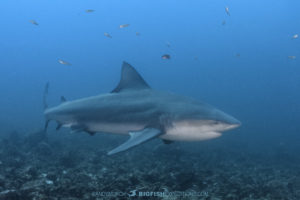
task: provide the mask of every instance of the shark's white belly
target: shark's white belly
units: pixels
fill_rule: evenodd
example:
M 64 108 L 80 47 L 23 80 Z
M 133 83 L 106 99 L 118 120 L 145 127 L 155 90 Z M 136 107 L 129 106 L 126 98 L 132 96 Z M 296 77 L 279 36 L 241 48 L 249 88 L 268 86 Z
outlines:
M 213 139 L 218 137 L 221 136 L 221 133 L 211 130 L 209 126 L 192 126 L 188 124 L 184 123 L 179 123 L 175 124 L 166 130 L 166 134 L 160 136 L 160 138 L 173 141 L 199 141 Z
M 182 123 L 174 123 L 172 127 L 166 129 L 166 133 L 160 136 L 160 138 L 173 141 L 199 141 L 213 139 L 218 137 L 221 136 L 221 133 L 214 131 L 211 130 L 210 127 L 202 126 L 191 126 L 190 124 Z M 120 123 L 86 123 L 88 124 L 84 124 L 87 126 L 89 131 L 96 132 L 100 132 L 118 134 L 127 134 L 130 132 L 143 130 L 145 127 L 145 125 L 136 123 L 128 123 L 124 124 Z
M 145 126 L 141 124 L 137 124 L 133 123 L 129 124 L 113 123 L 86 123 L 88 124 L 84 124 L 87 126 L 89 131 L 96 132 L 112 133 L 117 134 L 127 134 L 131 131 L 139 131 L 143 129 L 144 129 Z

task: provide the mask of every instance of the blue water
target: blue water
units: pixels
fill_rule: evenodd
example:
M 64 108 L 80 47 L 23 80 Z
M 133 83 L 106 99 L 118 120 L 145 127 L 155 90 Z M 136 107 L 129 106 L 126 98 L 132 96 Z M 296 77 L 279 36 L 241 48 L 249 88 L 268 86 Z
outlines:
M 284 146 L 291 155 L 299 151 L 300 131 L 300 47 L 300 38 L 292 39 L 293 35 L 300 34 L 300 2 L 296 0 L 280 0 L 274 1 L 246 0 L 242 1 L 224 0 L 220 1 L 210 0 L 203 1 L 195 0 L 186 1 L 172 0 L 155 1 L 121 0 L 46 0 L 40 1 L 0 0 L 0 28 L 0 93 L 0 125 L 3 131 L 20 130 L 27 131 L 41 128 L 44 124 L 42 98 L 45 82 L 50 81 L 49 102 L 52 106 L 58 104 L 61 94 L 70 100 L 111 91 L 115 87 L 119 80 L 122 61 L 127 61 L 136 68 L 153 88 L 190 96 L 215 106 L 239 119 L 243 123 L 240 128 L 225 134 L 221 140 L 229 140 L 228 145 L 244 145 L 263 154 L 265 149 L 271 151 L 279 146 Z M 58 63 L 58 58 L 73 64 L 69 66 Z M 161 60 L 162 54 L 170 54 L 171 60 Z M 130 26 L 122 29 L 118 27 L 122 24 L 130 24 Z M 225 12 L 225 6 L 229 7 L 230 17 Z M 109 33 L 113 38 L 104 37 L 104 32 Z M 39 25 L 33 25 L 28 20 L 35 20 Z M 91 13 L 86 13 L 87 8 L 95 10 Z M 296 56 L 296 59 L 289 59 L 288 56 Z M 226 25 L 221 24 L 225 19 Z M 141 33 L 138 37 L 135 32 Z
M 244 123 L 241 132 L 248 132 L 247 137 L 253 137 L 257 134 L 270 136 L 281 135 L 285 138 L 295 137 L 299 128 L 297 121 L 300 115 L 299 94 L 300 78 L 299 59 L 291 60 L 287 57 L 291 55 L 300 56 L 299 39 L 291 39 L 294 34 L 300 33 L 299 16 L 300 3 L 296 1 L 194 1 L 105 1 L 63 1 L 59 0 L 45 1 L 30 1 L 5 0 L 0 3 L 1 7 L 0 74 L 1 107 L 0 120 L 3 126 L 29 129 L 42 123 L 42 112 L 41 95 L 45 81 L 50 81 L 53 104 L 57 103 L 60 95 L 64 95 L 69 99 L 73 99 L 109 91 L 116 85 L 118 81 L 121 63 L 124 59 L 137 68 L 153 88 L 167 90 L 197 98 L 223 109 L 237 117 Z M 65 66 L 58 63 L 58 58 L 70 62 L 73 66 Z M 166 53 L 171 54 L 171 60 L 162 60 L 160 56 Z M 131 26 L 120 30 L 119 25 L 127 23 Z M 36 20 L 40 26 L 32 25 L 29 20 Z M 226 15 L 225 6 L 228 6 L 231 16 Z M 105 37 L 104 32 L 111 34 L 113 39 Z M 85 9 L 95 9 L 93 13 L 86 13 Z M 136 36 L 134 32 L 140 32 L 141 36 Z M 166 42 L 170 42 L 171 48 L 167 47 Z M 235 57 L 238 52 L 240 57 Z M 226 24 L 222 25 L 224 19 Z

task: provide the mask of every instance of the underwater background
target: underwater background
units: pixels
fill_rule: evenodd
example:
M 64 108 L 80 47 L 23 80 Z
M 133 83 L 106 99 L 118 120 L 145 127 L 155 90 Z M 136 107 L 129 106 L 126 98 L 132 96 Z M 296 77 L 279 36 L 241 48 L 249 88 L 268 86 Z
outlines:
M 296 0 L 252 0 L 236 1 L 164 0 L 160 1 L 136 0 L 25 0 L 0 0 L 0 7 L 0 93 L 0 199 L 126 199 L 130 198 L 153 199 L 207 199 L 212 200 L 229 199 L 300 199 L 300 55 L 300 11 L 300 2 Z M 124 60 L 136 68 L 152 88 L 189 96 L 210 104 L 234 116 L 242 122 L 242 127 L 225 133 L 220 138 L 202 142 L 178 142 L 166 145 L 157 139 L 131 150 L 114 156 L 106 156 L 107 152 L 128 138 L 119 135 L 97 134 L 93 137 L 84 133 L 71 134 L 69 129 L 55 130 L 55 124 L 51 124 L 47 133 L 43 132 L 44 122 L 42 96 L 46 82 L 50 82 L 49 97 L 48 101 L 51 106 L 58 105 L 62 95 L 71 100 L 108 92 L 116 86 L 120 77 L 121 65 Z M 170 55 L 170 59 L 161 59 L 164 54 Z

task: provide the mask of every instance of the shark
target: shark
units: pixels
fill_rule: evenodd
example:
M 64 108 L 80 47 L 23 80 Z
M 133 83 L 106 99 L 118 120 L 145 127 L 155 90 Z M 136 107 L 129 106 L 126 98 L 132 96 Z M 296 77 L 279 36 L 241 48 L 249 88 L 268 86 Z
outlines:
M 74 132 L 86 132 L 93 136 L 96 133 L 107 133 L 128 135 L 129 139 L 124 143 L 108 152 L 109 156 L 132 148 L 151 140 L 155 138 L 160 138 L 164 143 L 168 144 L 177 141 L 202 141 L 216 138 L 221 136 L 224 131 L 230 130 L 240 126 L 241 122 L 232 116 L 210 105 L 192 98 L 153 89 L 149 85 L 137 71 L 128 62 L 123 62 L 120 81 L 116 87 L 109 93 L 68 101 L 63 97 L 61 97 L 61 104 L 57 106 L 49 108 L 45 100 L 48 90 L 49 85 L 47 84 L 44 95 L 44 115 L 46 120 L 45 129 L 47 130 L 49 121 L 53 120 L 58 123 L 57 130 L 63 127 L 69 127 Z

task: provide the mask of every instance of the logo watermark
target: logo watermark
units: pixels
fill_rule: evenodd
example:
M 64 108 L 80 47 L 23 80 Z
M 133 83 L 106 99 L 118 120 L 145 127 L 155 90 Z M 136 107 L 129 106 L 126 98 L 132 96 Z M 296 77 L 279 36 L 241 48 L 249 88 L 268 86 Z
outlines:
M 96 191 L 92 193 L 92 196 L 95 197 L 120 197 L 209 197 L 208 192 L 204 191 L 198 191 L 200 192 L 194 191 L 146 191 L 132 190 L 128 192 L 114 191 Z

